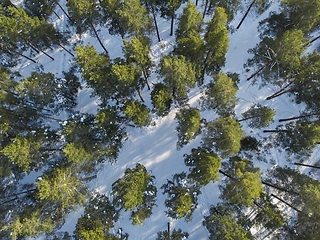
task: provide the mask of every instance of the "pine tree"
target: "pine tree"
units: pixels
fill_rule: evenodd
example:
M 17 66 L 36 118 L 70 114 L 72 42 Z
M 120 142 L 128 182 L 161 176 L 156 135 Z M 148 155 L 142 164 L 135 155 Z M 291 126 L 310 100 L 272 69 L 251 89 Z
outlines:
M 148 81 L 149 76 L 150 77 L 151 73 L 151 69 L 154 65 L 149 55 L 150 50 L 150 46 L 149 44 L 145 44 L 135 37 L 132 37 L 130 42 L 123 39 L 124 46 L 122 47 L 124 55 L 126 58 L 127 62 L 133 62 L 137 64 L 142 70 L 142 71 L 144 78 L 149 90 L 150 90 L 150 87 Z
M 163 17 L 167 19 L 167 20 L 171 20 L 171 27 L 170 36 L 174 35 L 173 34 L 173 28 L 174 20 L 176 17 L 176 11 L 180 8 L 181 4 L 185 3 L 187 1 L 185 0 L 164 0 L 166 1 L 161 1 L 159 5 L 160 5 L 161 17 Z
M 221 69 L 225 64 L 226 59 L 225 56 L 229 48 L 229 44 L 228 31 L 226 27 L 227 20 L 227 16 L 224 9 L 220 7 L 215 8 L 215 13 L 211 21 L 207 23 L 206 33 L 204 37 L 205 43 L 205 58 L 203 62 L 202 75 L 207 74 L 211 75 L 217 73 L 219 73 Z
M 123 27 L 124 32 L 130 36 L 135 36 L 140 40 L 141 40 L 152 32 L 153 28 L 149 14 L 148 14 L 146 9 L 141 5 L 139 0 L 126 0 L 122 2 L 121 6 L 118 10 L 114 11 L 118 14 L 121 27 L 122 29 Z
M 291 122 L 285 125 L 285 129 L 282 128 L 282 125 L 280 125 L 274 130 L 264 130 L 264 132 L 269 132 L 276 133 L 274 137 L 275 139 L 275 144 L 292 153 L 298 153 L 304 150 L 311 150 L 316 147 L 320 139 L 320 128 L 317 122 L 303 122 L 297 121 L 299 122 Z
M 132 219 L 134 225 L 139 224 L 139 225 L 144 224 L 144 219 L 149 218 L 152 213 L 152 208 L 156 206 L 155 201 L 157 190 L 153 183 L 155 176 L 150 176 L 145 167 L 137 162 L 135 168 L 131 169 L 130 168 L 126 169 L 124 176 L 112 184 L 112 193 L 114 206 L 120 207 L 126 211 L 132 211 L 130 219 Z M 145 213 L 147 214 L 140 214 Z
M 206 227 L 210 234 L 209 240 L 218 240 L 229 239 L 240 240 L 252 240 L 254 239 L 249 230 L 245 229 L 242 225 L 238 223 L 238 219 L 236 219 L 234 215 L 234 211 L 227 207 L 222 205 L 212 206 L 209 211 L 210 215 L 204 217 L 203 225 Z
M 240 140 L 245 137 L 245 133 L 240 127 L 239 123 L 235 119 L 228 117 L 224 118 L 219 118 L 212 122 L 209 122 L 206 127 L 203 138 L 204 145 L 210 149 L 214 148 L 217 153 L 219 154 L 222 159 L 226 158 L 229 156 L 234 156 L 239 152 L 240 148 Z
M 198 109 L 196 108 L 182 108 L 176 113 L 176 117 L 174 118 L 178 121 L 178 125 L 176 128 L 178 135 L 177 149 L 181 149 L 183 146 L 187 144 L 199 134 L 200 130 L 200 113 Z
M 161 1 L 147 0 L 142 0 L 141 3 L 145 7 L 149 14 L 152 13 L 152 15 L 156 32 L 157 33 L 158 41 L 159 42 L 161 41 L 159 32 L 157 23 L 156 18 L 157 13 L 160 11 L 159 6 L 159 5 Z
M 183 14 L 179 17 L 178 22 L 178 27 L 176 30 L 176 40 L 177 44 L 174 48 L 174 53 L 178 56 L 180 55 L 185 56 L 186 59 L 194 64 L 197 78 L 198 81 L 201 76 L 201 66 L 203 61 L 204 53 L 204 41 L 200 35 L 203 31 L 203 24 L 202 17 L 201 13 L 197 12 L 195 4 L 189 1 L 187 5 L 183 10 Z M 201 80 L 198 84 L 202 84 Z
M 167 86 L 161 83 L 156 83 L 158 84 L 155 84 L 153 89 L 151 93 L 151 101 L 154 108 L 153 107 L 153 112 L 154 112 L 159 116 L 164 116 L 168 114 L 169 113 L 172 102 L 172 94 L 170 94 L 170 93 Z
M 188 238 L 189 236 L 190 235 L 186 232 L 182 232 L 182 230 L 181 229 L 175 230 L 177 229 L 173 229 L 172 232 L 168 238 L 168 231 L 163 231 L 157 232 L 157 236 L 156 240 L 184 240 Z
M 68 8 L 68 14 L 69 12 L 71 18 L 69 22 L 70 25 L 75 27 L 76 29 L 76 33 L 78 34 L 82 34 L 88 30 L 92 33 L 92 31 L 99 42 L 101 46 L 104 50 L 107 56 L 108 56 L 108 52 L 101 40 L 95 27 L 95 25 L 96 25 L 100 24 L 101 20 L 101 16 L 99 11 L 99 7 L 96 1 L 92 0 L 88 1 L 82 0 L 71 0 L 66 2 L 66 4 Z
M 203 109 L 211 109 L 216 111 L 219 115 L 223 117 L 227 117 L 234 114 L 234 109 L 237 104 L 239 99 L 235 97 L 237 90 L 234 86 L 233 80 L 221 71 L 218 75 L 214 76 L 214 79 L 207 85 L 207 89 L 205 91 L 205 95 L 201 99 L 201 105 Z
M 81 217 L 77 221 L 76 227 L 74 233 L 77 239 L 83 239 L 87 240 L 92 239 L 125 239 L 110 233 L 110 230 L 115 227 L 115 222 L 117 222 L 119 217 L 119 213 L 105 195 L 101 195 L 98 193 L 91 197 L 89 201 L 85 206 L 85 210 Z
M 147 126 L 151 121 L 151 117 L 149 111 L 149 110 L 146 105 L 142 104 L 138 101 L 128 101 L 125 105 L 123 110 L 125 115 L 128 120 L 133 122 L 136 126 L 140 127 Z
M 221 163 L 221 160 L 215 153 L 204 147 L 200 147 L 196 148 L 193 148 L 190 155 L 184 155 L 184 160 L 185 164 L 189 167 L 189 172 L 188 177 L 199 183 L 200 185 L 204 186 L 208 184 L 212 181 L 213 183 L 219 180 L 219 176 L 218 174 Z
M 224 8 L 226 13 L 228 17 L 228 23 L 231 23 L 240 6 L 241 2 L 242 1 L 236 0 L 228 0 L 224 1 L 210 0 L 205 0 L 203 5 L 204 5 L 203 15 L 204 17 L 207 15 L 212 15 L 218 7 L 223 8 Z
M 262 182 L 260 180 L 261 175 L 260 168 L 254 168 L 252 161 L 246 159 L 242 159 L 237 156 L 235 157 L 231 157 L 227 163 L 223 164 L 223 170 L 219 170 L 223 175 L 227 176 L 227 178 L 224 185 L 219 186 L 221 192 L 221 196 L 219 198 L 233 205 L 238 205 L 247 207 L 253 205 L 254 199 L 258 199 L 264 190 L 262 186 Z
M 164 201 L 168 211 L 165 211 L 168 217 L 175 219 L 185 218 L 185 221 L 188 222 L 192 221 L 192 215 L 194 211 L 197 207 L 197 197 L 200 193 L 200 185 L 194 183 L 186 178 L 187 176 L 185 172 L 181 172 L 183 173 L 173 175 L 173 181 L 167 179 L 167 183 L 162 185 L 161 189 L 163 189 L 163 194 L 167 194 L 168 198 Z
M 34 17 L 38 17 L 40 19 L 44 18 L 46 21 L 54 12 L 54 8 L 56 4 L 53 0 L 29 0 L 24 0 L 24 6 L 27 12 L 29 12 L 30 15 Z
M 273 117 L 276 112 L 269 107 L 267 106 L 262 106 L 262 105 L 258 103 L 259 104 L 255 104 L 248 109 L 247 111 L 242 114 L 243 118 L 238 122 L 250 120 L 249 124 L 248 122 L 249 127 L 254 128 L 261 129 L 261 128 L 269 126 L 270 123 L 274 122 Z
M 190 88 L 195 86 L 196 79 L 194 74 L 194 70 L 191 63 L 187 62 L 183 56 L 177 57 L 173 57 L 167 56 L 162 58 L 159 65 L 160 69 L 158 70 L 159 78 L 164 78 L 163 80 L 164 84 L 168 87 L 168 89 L 172 94 L 174 100 L 181 105 L 187 100 L 187 94 Z
M 93 45 L 89 45 L 85 46 L 77 46 L 75 50 L 76 56 L 74 60 L 79 67 L 83 80 L 85 80 L 88 86 L 90 86 L 94 91 L 93 95 L 97 95 L 100 96 L 103 104 L 107 103 L 109 99 L 113 98 L 117 94 L 121 94 L 118 90 L 116 86 L 116 81 L 113 77 L 111 73 L 112 61 L 104 54 L 98 54 Z

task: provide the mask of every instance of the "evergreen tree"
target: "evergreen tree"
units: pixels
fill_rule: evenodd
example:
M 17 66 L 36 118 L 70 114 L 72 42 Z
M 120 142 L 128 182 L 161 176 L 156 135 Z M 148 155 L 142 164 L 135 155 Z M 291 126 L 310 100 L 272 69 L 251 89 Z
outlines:
M 153 111 L 154 112 L 159 116 L 164 116 L 168 114 L 169 113 L 172 102 L 172 94 L 170 94 L 170 93 L 167 86 L 161 83 L 156 83 L 158 84 L 155 84 L 153 89 L 151 93 L 151 101 L 154 108 Z
M 263 127 L 268 127 L 270 123 L 274 122 L 273 117 L 276 112 L 269 107 L 267 106 L 262 106 L 262 105 L 258 103 L 259 104 L 255 104 L 248 109 L 247 111 L 242 114 L 243 118 L 244 119 L 239 120 L 239 122 L 243 121 L 250 120 L 249 124 L 249 127 L 254 128 L 260 129 Z
M 174 48 L 174 53 L 178 56 L 180 55 L 185 56 L 186 60 L 192 62 L 195 66 L 195 68 L 197 79 L 200 79 L 201 73 L 201 66 L 203 61 L 204 51 L 204 41 L 200 35 L 203 31 L 202 26 L 203 28 L 202 14 L 197 12 L 195 3 L 188 2 L 186 7 L 183 10 L 183 14 L 179 17 L 178 22 L 178 27 L 176 30 L 176 40 L 177 44 Z M 200 81 L 199 84 L 203 84 Z
M 101 40 L 95 27 L 95 25 L 96 25 L 100 24 L 101 20 L 101 16 L 99 11 L 99 7 L 96 1 L 92 0 L 87 1 L 85 0 L 69 0 L 71 1 L 67 1 L 66 5 L 68 8 L 68 14 L 69 12 L 71 18 L 69 22 L 70 25 L 75 27 L 76 29 L 76 33 L 78 34 L 82 34 L 88 30 L 92 31 L 107 55 L 108 55 L 108 51 L 107 50 L 104 46 Z
M 125 115 L 128 120 L 133 122 L 136 126 L 140 127 L 147 126 L 151 121 L 151 117 L 149 111 L 149 110 L 146 105 L 142 104 L 138 101 L 128 101 L 125 105 L 123 110 Z
M 220 7 L 215 8 L 215 13 L 211 21 L 207 23 L 206 33 L 204 37 L 205 43 L 205 58 L 203 62 L 202 75 L 207 74 L 211 75 L 217 73 L 219 73 L 221 69 L 225 64 L 226 59 L 225 56 L 229 48 L 229 44 L 228 31 L 226 27 L 227 19 L 227 15 L 224 9 Z
M 29 12 L 31 16 L 37 17 L 40 19 L 44 18 L 46 21 L 54 12 L 54 8 L 56 4 L 54 0 L 24 0 L 24 6 L 27 12 Z
M 121 5 L 121 7 L 115 12 L 118 14 L 120 23 L 122 28 L 124 29 L 124 32 L 130 36 L 134 36 L 138 37 L 139 40 L 143 40 L 143 38 L 150 34 L 153 29 L 152 23 L 148 13 L 146 9 L 141 5 L 139 0 L 124 0 Z
M 223 8 L 224 8 L 228 18 L 228 23 L 231 23 L 240 6 L 241 2 L 242 1 L 236 0 L 228 0 L 224 1 L 210 0 L 205 0 L 203 6 L 204 4 L 203 16 L 208 15 L 212 15 L 218 7 Z
M 178 125 L 176 128 L 178 135 L 177 149 L 181 149 L 184 145 L 188 144 L 191 140 L 196 138 L 200 131 L 200 113 L 198 109 L 196 108 L 182 108 L 176 113 L 176 117 L 174 118 L 178 121 Z
M 220 164 L 221 166 L 221 160 L 215 153 L 204 147 L 199 147 L 197 148 L 193 148 L 190 155 L 184 155 L 184 161 L 187 167 L 189 165 L 189 172 L 188 177 L 199 183 L 200 185 L 204 186 L 208 184 L 212 181 L 213 183 L 219 180 L 219 175 L 218 175 Z
M 117 89 L 116 85 L 116 81 L 111 73 L 112 61 L 104 54 L 98 54 L 93 45 L 89 45 L 85 46 L 77 46 L 75 50 L 77 56 L 73 59 L 80 68 L 82 79 L 86 81 L 87 85 L 94 90 L 93 95 L 97 95 L 100 96 L 103 104 L 106 104 L 109 99 L 114 98 L 116 94 L 120 95 L 121 94 Z
M 203 109 L 211 109 L 215 110 L 219 115 L 223 117 L 227 117 L 234 114 L 234 109 L 239 100 L 235 97 L 237 90 L 234 86 L 233 80 L 224 73 L 221 72 L 213 78 L 215 79 L 209 83 L 205 92 L 205 96 L 201 97 L 201 105 Z
M 240 148 L 240 140 L 245 136 L 245 132 L 241 129 L 239 123 L 235 119 L 228 117 L 224 118 L 219 118 L 212 122 L 209 122 L 206 127 L 203 138 L 204 145 L 210 149 L 214 148 L 219 154 L 222 159 L 235 155 L 239 152 Z
M 189 236 L 190 235 L 186 232 L 182 232 L 182 230 L 181 229 L 175 230 L 177 229 L 173 229 L 171 234 L 170 234 L 168 238 L 168 231 L 161 231 L 157 233 L 157 237 L 156 240 L 183 240 L 188 238 Z
M 220 172 L 228 177 L 225 182 L 227 184 L 219 186 L 221 192 L 221 196 L 219 198 L 233 205 L 238 205 L 247 207 L 253 205 L 254 199 L 258 199 L 264 190 L 262 186 L 262 182 L 260 180 L 261 175 L 260 168 L 254 168 L 252 161 L 235 156 L 236 157 L 231 157 L 227 163 L 223 164 L 223 172 L 221 169 Z
M 137 162 L 135 168 L 131 169 L 126 169 L 124 176 L 112 184 L 112 196 L 114 197 L 113 202 L 116 207 L 120 207 L 126 211 L 132 211 L 131 217 L 129 218 L 133 220 L 133 225 L 142 224 L 144 225 L 144 219 L 149 218 L 152 213 L 152 208 L 156 206 L 155 201 L 157 190 L 153 183 L 155 176 L 150 176 L 145 167 Z
M 242 225 L 238 223 L 236 218 L 234 216 L 234 211 L 227 207 L 222 205 L 215 206 L 211 206 L 209 211 L 210 215 L 204 217 L 203 225 L 206 227 L 210 234 L 209 240 L 222 240 L 226 239 L 241 240 L 247 240 L 254 239 L 249 230 L 245 229 Z
M 173 34 L 173 28 L 174 20 L 176 17 L 176 11 L 180 8 L 181 4 L 186 2 L 186 0 L 166 0 L 159 3 L 161 3 L 160 5 L 161 17 L 163 17 L 170 21 L 171 18 L 171 27 L 170 36 L 174 35 Z
M 161 189 L 163 189 L 163 194 L 167 194 L 168 198 L 165 201 L 165 205 L 167 208 L 166 215 L 174 219 L 179 219 L 184 217 L 186 222 L 192 221 L 192 215 L 194 211 L 197 207 L 197 197 L 200 193 L 200 185 L 191 181 L 186 178 L 187 176 L 185 172 L 179 174 L 175 174 L 172 181 L 167 178 L 167 183 L 162 185 Z
M 148 81 L 149 76 L 150 77 L 151 73 L 151 69 L 154 65 L 149 55 L 150 50 L 150 46 L 149 44 L 145 44 L 135 37 L 132 37 L 130 42 L 123 39 L 124 47 L 122 47 L 124 55 L 126 58 L 127 62 L 133 62 L 137 64 L 142 70 L 142 72 L 149 90 L 150 90 L 150 87 Z
M 86 240 L 95 239 L 114 239 L 112 240 L 121 239 L 125 239 L 127 238 L 122 238 L 113 234 L 108 231 L 115 227 L 115 222 L 117 222 L 119 217 L 119 213 L 114 207 L 107 197 L 105 195 L 101 195 L 98 193 L 92 196 L 89 201 L 85 206 L 85 210 L 81 217 L 77 221 L 76 228 L 74 232 L 76 239 L 82 239 Z M 124 235 L 127 237 L 127 234 Z
M 159 5 L 161 1 L 147 0 L 143 0 L 139 2 L 145 7 L 149 14 L 152 13 L 154 24 L 158 39 L 158 43 L 159 42 L 161 41 L 160 37 L 157 23 L 156 18 L 157 13 L 161 10 L 159 10 Z
M 264 130 L 264 132 L 269 132 L 276 133 L 274 137 L 276 145 L 292 153 L 298 153 L 304 150 L 311 150 L 316 147 L 320 140 L 320 128 L 318 122 L 303 122 L 299 121 L 297 122 L 291 122 L 285 125 L 285 129 L 282 128 L 282 125 L 277 126 L 276 130 Z
M 183 56 L 177 57 L 173 57 L 167 56 L 162 58 L 159 65 L 160 69 L 158 70 L 159 78 L 164 78 L 163 80 L 164 84 L 168 87 L 168 89 L 172 94 L 173 99 L 181 105 L 187 100 L 187 94 L 190 88 L 195 86 L 196 79 L 194 74 L 194 70 L 191 63 L 187 62 Z

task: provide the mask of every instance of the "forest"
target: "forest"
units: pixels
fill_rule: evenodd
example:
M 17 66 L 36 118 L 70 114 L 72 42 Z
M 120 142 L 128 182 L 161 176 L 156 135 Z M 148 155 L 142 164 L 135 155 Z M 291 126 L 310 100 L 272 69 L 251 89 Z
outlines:
M 0 0 L 0 235 L 0 239 L 99 240 L 139 239 L 126 231 L 127 222 L 136 229 L 150 228 L 157 223 L 154 213 L 160 206 L 168 224 L 140 239 L 173 240 L 185 239 L 238 240 L 265 239 L 320 239 L 320 188 L 319 175 L 320 163 L 316 156 L 320 139 L 320 47 L 320 0 L 305 1 L 297 0 L 252 0 L 248 1 L 232 0 L 221 1 L 215 0 L 190 1 L 184 0 Z M 157 128 L 164 130 L 160 141 L 167 142 L 174 136 L 174 151 L 179 152 L 182 158 L 169 160 L 182 166 L 178 170 L 152 162 L 153 151 L 143 146 L 134 147 L 150 153 L 149 163 L 137 158 L 117 168 L 121 154 L 129 152 L 128 143 L 134 144 L 133 134 L 149 135 Z M 246 50 L 250 56 L 241 66 L 242 72 L 225 71 L 232 35 L 246 27 L 246 22 L 258 19 L 259 42 L 253 47 Z M 268 97 L 242 108 L 243 99 L 238 94 L 244 83 L 269 91 Z M 217 190 L 217 198 L 202 215 L 200 223 L 193 222 L 208 188 Z M 299 114 L 279 118 L 274 117 L 279 113 L 273 107 L 285 97 Z M 96 111 L 79 110 L 79 92 L 90 90 L 90 98 L 96 101 Z M 101 173 L 108 175 L 108 171 L 118 173 L 106 190 L 97 186 Z M 121 43 L 120 54 L 106 44 L 109 36 L 117 37 Z M 166 138 L 166 128 L 160 127 L 161 121 L 173 121 L 174 133 Z M 63 228 L 69 217 L 80 210 L 71 232 Z M 191 229 L 195 223 L 206 234 L 204 239 Z M 59 51 L 70 60 L 62 60 L 52 54 Z M 54 68 L 59 62 L 65 65 L 58 74 Z M 274 159 L 273 154 L 284 156 L 281 164 Z M 155 57 L 155 46 L 165 53 Z M 162 21 L 168 25 L 168 34 L 164 34 Z M 33 70 L 19 72 L 23 65 Z M 61 28 L 56 22 L 64 20 L 66 24 Z M 171 38 L 173 44 L 169 46 L 164 38 Z M 44 66 L 44 62 L 53 67 L 51 72 Z M 86 41 L 87 36 L 94 40 L 96 45 Z M 193 101 L 196 92 L 200 97 Z

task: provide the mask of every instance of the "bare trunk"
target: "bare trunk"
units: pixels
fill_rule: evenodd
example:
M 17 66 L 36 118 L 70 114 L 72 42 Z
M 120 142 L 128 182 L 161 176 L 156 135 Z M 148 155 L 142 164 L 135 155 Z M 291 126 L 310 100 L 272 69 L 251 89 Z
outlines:
M 18 52 L 13 49 L 6 48 L 9 49 L 7 50 L 14 52 L 14 53 L 26 58 L 27 59 L 35 63 L 38 63 L 36 61 Z
M 55 59 L 42 50 L 36 47 L 32 42 L 28 40 L 23 37 L 22 38 L 28 42 L 28 43 L 32 45 L 29 46 L 33 45 L 32 49 L 33 48 L 37 48 L 35 49 L 38 50 L 38 53 L 39 51 L 43 53 L 51 59 L 53 60 Z
M 148 88 L 148 90 L 152 90 L 151 89 L 149 85 L 148 80 L 146 75 L 145 70 L 143 70 L 143 74 Z
M 307 117 L 313 116 L 320 115 L 320 113 L 315 113 L 317 114 L 312 114 L 306 115 L 295 117 L 283 119 L 279 119 L 279 122 L 287 121 L 294 120 Z
M 247 77 L 248 82 L 250 80 L 263 70 L 263 69 L 267 67 L 267 64 L 265 64 L 265 65 L 258 70 L 258 71 L 253 74 L 248 78 Z
M 284 200 L 280 198 L 273 194 L 269 195 L 277 199 L 283 203 L 284 203 L 291 208 L 300 213 L 302 213 L 302 211 L 296 208 L 295 207 Z
M 264 133 L 274 133 L 281 132 L 285 132 L 288 130 L 263 130 Z
M 161 41 L 160 38 L 160 37 L 157 24 L 156 17 L 153 6 L 151 4 L 151 8 L 154 20 L 156 31 L 158 39 L 158 43 L 159 42 Z
M 299 163 L 295 163 L 293 164 L 298 165 L 308 167 L 319 169 L 320 169 L 320 167 L 319 166 L 315 166 L 309 165 Z
M 299 195 L 299 193 L 291 191 L 289 191 L 285 189 L 274 185 L 266 182 L 262 180 L 261 181 L 263 184 L 278 190 L 286 192 L 292 194 Z
M 196 0 L 196 7 L 198 4 L 198 0 Z
M 138 87 L 136 87 L 137 90 L 140 98 L 143 103 L 144 101 L 144 100 Z
M 203 20 L 204 18 L 206 13 L 208 2 L 208 0 L 206 0 L 205 6 L 203 14 Z
M 65 48 L 59 43 L 56 41 L 52 39 L 56 44 L 62 48 L 67 52 L 73 57 L 74 57 L 74 54 L 73 54 Z
M 270 100 L 277 97 L 282 95 L 293 90 L 297 88 L 299 86 L 295 86 L 285 91 L 283 91 L 280 93 L 275 95 L 275 94 L 266 98 L 266 100 Z
M 53 13 L 60 19 L 60 17 L 53 9 Z
M 247 16 L 252 7 L 256 0 L 253 0 L 253 1 L 250 5 L 244 16 L 241 20 L 239 24 L 236 28 L 239 29 L 244 20 Z
M 107 50 L 104 46 L 100 39 L 96 30 L 94 26 L 91 22 L 90 20 L 89 23 L 93 29 L 96 36 L 100 44 L 108 56 L 108 51 Z
M 62 7 L 57 0 L 54 0 L 64 13 L 68 18 L 70 21 L 70 22 L 74 22 L 73 21 L 70 17 L 65 11 Z
M 11 197 L 16 196 L 27 193 L 31 192 L 36 190 L 36 188 L 33 189 L 25 191 L 15 194 L 9 195 L 10 196 L 0 197 L 0 199 L 3 199 Z
M 222 173 L 223 175 L 228 177 L 234 181 L 236 181 L 238 180 L 225 172 L 221 170 L 219 170 L 219 173 Z
M 168 222 L 168 240 L 170 239 L 170 222 Z
M 174 8 L 173 11 L 171 21 L 171 27 L 170 36 L 174 35 L 173 34 L 173 30 L 174 20 Z

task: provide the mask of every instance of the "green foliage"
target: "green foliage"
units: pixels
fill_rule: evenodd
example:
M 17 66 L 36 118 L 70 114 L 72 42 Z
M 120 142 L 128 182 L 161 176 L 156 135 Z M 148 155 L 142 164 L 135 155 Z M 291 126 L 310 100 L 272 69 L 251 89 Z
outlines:
M 156 240 L 183 240 L 188 238 L 189 236 L 190 235 L 186 232 L 182 232 L 182 230 L 181 229 L 175 230 L 177 229 L 173 229 L 171 233 L 170 232 L 170 236 L 168 239 L 168 232 L 167 230 L 158 232 Z
M 252 161 L 246 159 L 242 159 L 236 156 L 237 157 L 231 157 L 227 163 L 223 164 L 223 168 L 229 176 L 226 181 L 226 185 L 220 185 L 219 187 L 222 192 L 220 198 L 229 203 L 233 205 L 242 205 L 246 207 L 250 206 L 254 203 L 254 199 L 260 198 L 260 194 L 264 192 L 260 178 L 261 177 L 260 168 L 254 168 Z
M 87 191 L 85 185 L 81 182 L 86 179 L 79 179 L 76 173 L 73 172 L 71 168 L 55 168 L 48 174 L 43 174 L 40 181 L 39 179 L 36 183 L 38 192 L 39 199 L 49 202 L 63 208 L 70 208 L 70 206 L 74 210 L 80 205 L 84 204 L 86 200 Z
M 181 4 L 186 2 L 186 0 L 165 0 L 163 1 L 159 1 L 161 16 L 162 17 L 167 18 L 165 19 L 169 20 L 173 18 L 176 18 L 176 14 L 175 12 L 180 8 Z
M 244 229 L 244 227 L 239 224 L 234 216 L 234 212 L 230 209 L 222 205 L 218 205 L 217 207 L 211 206 L 209 211 L 210 215 L 204 217 L 203 225 L 206 227 L 210 234 L 209 240 L 252 240 L 254 239 L 249 230 Z
M 260 129 L 264 127 L 268 127 L 270 123 L 274 122 L 273 117 L 274 116 L 276 112 L 269 107 L 267 106 L 262 106 L 262 105 L 258 103 L 259 104 L 255 104 L 248 109 L 247 111 L 242 114 L 243 118 L 243 119 L 239 121 L 246 120 L 250 120 L 248 124 L 249 127 L 254 128 Z
M 186 222 L 192 221 L 192 215 L 194 211 L 197 207 L 197 197 L 200 193 L 200 185 L 196 184 L 190 180 L 186 179 L 186 173 L 182 172 L 181 174 L 175 174 L 172 181 L 167 179 L 167 183 L 162 185 L 160 189 L 163 189 L 163 194 L 167 194 L 168 198 L 165 201 L 165 205 L 167 208 L 166 215 L 174 219 L 179 219 L 184 217 Z
M 219 115 L 223 117 L 227 117 L 234 114 L 234 109 L 237 104 L 239 99 L 235 97 L 237 90 L 234 86 L 233 80 L 224 73 L 220 72 L 219 74 L 215 76 L 213 80 L 207 86 L 204 97 L 201 97 L 201 105 L 203 109 L 212 109 L 216 111 Z
M 50 1 L 44 0 L 24 0 L 24 6 L 27 12 L 29 12 L 31 16 L 35 16 L 41 19 L 43 18 L 47 20 L 53 13 L 54 8 L 56 4 L 53 0 L 48 0 Z
M 150 34 L 152 30 L 152 24 L 148 13 L 146 9 L 141 5 L 139 0 L 124 0 L 121 5 L 121 6 L 118 10 L 114 10 L 119 17 L 120 24 L 124 31 L 126 33 L 130 36 L 137 36 L 135 37 L 144 36 Z
M 110 239 L 114 240 L 121 239 L 120 237 L 110 233 L 110 230 L 113 228 L 119 217 L 119 214 L 109 200 L 105 195 L 101 195 L 98 193 L 91 197 L 89 201 L 85 206 L 85 210 L 81 217 L 77 221 L 76 227 L 74 233 L 77 239 L 81 240 L 100 239 Z
M 207 11 L 206 11 L 208 15 L 211 15 L 216 12 L 215 11 L 217 7 L 224 8 L 228 18 L 228 23 L 231 23 L 240 6 L 241 2 L 240 0 L 227 0 L 223 1 L 213 0 L 207 0 L 203 3 L 207 4 Z M 256 4 L 258 3 L 257 1 Z
M 169 93 L 168 88 L 167 86 L 161 83 L 156 83 L 158 84 L 155 84 L 153 89 L 151 93 L 151 101 L 154 108 L 153 111 L 159 116 L 164 116 L 168 114 L 169 113 L 172 101 L 172 95 Z
M 204 37 L 205 43 L 205 59 L 203 63 L 203 74 L 205 73 L 210 75 L 219 73 L 221 69 L 225 64 L 226 59 L 225 56 L 229 48 L 229 44 L 228 31 L 226 27 L 227 19 L 227 15 L 224 9 L 220 7 L 215 8 L 215 13 L 211 21 L 207 23 L 206 33 Z
M 139 224 L 139 225 L 144 224 L 144 219 L 149 217 L 152 213 L 152 208 L 156 206 L 155 201 L 157 190 L 155 186 L 153 186 L 154 176 L 150 176 L 145 167 L 141 164 L 137 163 L 135 168 L 131 169 L 130 168 L 126 169 L 124 176 L 112 184 L 112 196 L 114 197 L 113 201 L 115 206 L 120 207 L 126 211 L 133 211 L 131 215 L 130 219 L 132 219 L 134 225 Z
M 259 147 L 263 146 L 262 145 L 260 141 L 258 141 L 255 137 L 249 136 L 244 137 L 246 138 L 241 139 L 240 144 L 241 144 L 241 148 L 240 151 L 259 151 Z
M 191 140 L 196 138 L 200 131 L 200 113 L 198 109 L 196 108 L 182 108 L 176 113 L 176 117 L 174 118 L 178 121 L 178 125 L 176 128 L 178 135 L 177 149 L 179 149 L 190 142 Z
M 162 58 L 159 65 L 160 69 L 158 70 L 159 78 L 163 78 L 163 83 L 167 86 L 169 91 L 172 92 L 173 99 L 180 104 L 183 104 L 187 99 L 187 94 L 190 88 L 194 87 L 196 80 L 194 72 L 194 68 L 193 68 L 191 63 L 187 62 L 183 56 L 177 57 L 165 56 L 167 57 Z
M 276 144 L 289 152 L 294 153 L 298 153 L 304 150 L 311 150 L 317 146 L 317 144 L 320 140 L 320 127 L 318 122 L 302 122 L 298 121 L 296 122 L 291 122 L 285 125 L 285 129 L 282 129 L 281 125 L 277 126 L 276 130 L 275 141 Z
M 219 118 L 212 122 L 209 122 L 206 127 L 203 138 L 204 145 L 210 149 L 214 148 L 219 154 L 221 158 L 225 158 L 235 155 L 239 152 L 240 148 L 240 140 L 245 137 L 245 133 L 240 127 L 239 123 L 234 119 L 230 117 L 224 118 Z
M 212 181 L 213 183 L 219 180 L 219 174 L 218 174 L 221 163 L 221 159 L 213 152 L 206 148 L 202 147 L 193 148 L 190 155 L 184 155 L 184 161 L 186 165 L 190 167 L 189 169 L 190 173 L 188 174 L 188 178 L 190 178 L 197 182 L 201 185 L 204 186 L 208 184 Z
M 128 120 L 133 122 L 136 126 L 140 127 L 147 126 L 151 121 L 151 117 L 148 109 L 146 105 L 142 104 L 138 101 L 137 100 L 135 101 L 130 101 L 126 103 L 124 109 L 124 113 L 126 117 Z

